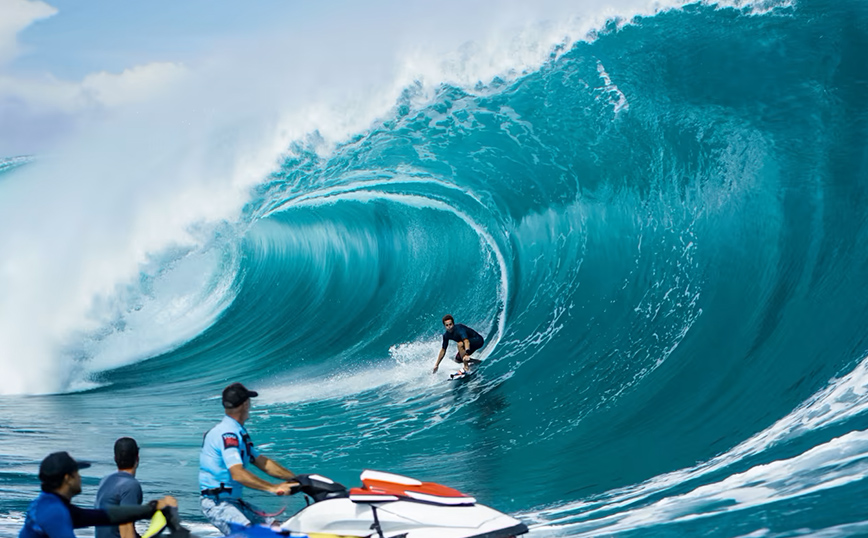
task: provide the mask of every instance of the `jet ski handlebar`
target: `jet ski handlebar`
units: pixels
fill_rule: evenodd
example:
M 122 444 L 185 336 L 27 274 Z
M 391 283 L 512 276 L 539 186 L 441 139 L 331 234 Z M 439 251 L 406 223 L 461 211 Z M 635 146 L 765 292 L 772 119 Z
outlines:
M 303 493 L 311 498 L 316 502 L 328 499 L 348 497 L 349 493 L 345 486 L 321 475 L 315 474 L 300 474 L 291 479 L 299 484 L 290 490 L 290 494 Z

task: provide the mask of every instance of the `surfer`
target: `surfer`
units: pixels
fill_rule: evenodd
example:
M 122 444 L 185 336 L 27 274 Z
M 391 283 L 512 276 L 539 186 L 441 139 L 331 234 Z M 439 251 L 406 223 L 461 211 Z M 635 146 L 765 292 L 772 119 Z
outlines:
M 143 495 L 141 485 L 135 477 L 139 462 L 139 448 L 135 440 L 129 437 L 123 437 L 116 440 L 114 447 L 114 459 L 117 467 L 117 471 L 104 477 L 100 483 L 95 502 L 95 508 L 105 508 L 109 506 L 118 506 L 137 505 L 142 503 Z M 95 538 L 137 538 L 137 534 L 132 523 L 110 527 L 104 526 L 95 527 Z
M 226 535 L 231 533 L 229 522 L 247 526 L 255 523 L 272 524 L 276 514 L 268 515 L 242 499 L 242 489 L 247 487 L 280 495 L 287 495 L 297 483 L 289 481 L 295 477 L 294 473 L 257 451 L 244 425 L 249 417 L 252 397 L 258 396 L 257 392 L 248 390 L 242 383 L 232 383 L 222 392 L 222 404 L 225 410 L 223 420 L 205 435 L 200 455 L 200 467 L 199 480 L 201 509 L 210 522 Z M 272 477 L 284 480 L 284 482 L 275 484 L 260 478 L 247 469 L 249 463 L 253 465 Z
M 445 330 L 442 339 L 442 346 L 437 359 L 432 373 L 436 373 L 446 353 L 448 346 L 450 340 L 457 342 L 458 351 L 453 360 L 458 363 L 463 363 L 463 371 L 459 369 L 459 373 L 466 373 L 470 371 L 471 362 L 480 362 L 471 358 L 471 354 L 475 351 L 483 347 L 484 343 L 483 337 L 473 329 L 463 324 L 455 324 L 454 319 L 452 315 L 447 314 L 442 319 Z
M 90 467 L 89 463 L 74 460 L 67 452 L 55 452 L 43 459 L 39 468 L 39 476 L 42 492 L 28 507 L 24 525 L 19 534 L 19 538 L 75 538 L 73 529 L 92 526 L 115 526 L 152 517 L 156 511 L 170 506 L 177 507 L 177 502 L 172 496 L 166 496 L 161 499 L 147 504 L 127 506 L 114 506 L 103 509 L 85 509 L 71 504 L 72 498 L 82 492 L 82 479 L 78 470 Z

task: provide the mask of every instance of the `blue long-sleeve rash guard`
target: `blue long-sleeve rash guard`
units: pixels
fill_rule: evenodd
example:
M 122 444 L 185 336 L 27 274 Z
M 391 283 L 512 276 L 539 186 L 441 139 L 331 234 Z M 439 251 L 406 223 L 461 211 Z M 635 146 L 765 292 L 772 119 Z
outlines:
M 76 538 L 72 529 L 111 524 L 109 516 L 105 510 L 97 509 L 85 509 L 76 506 L 57 494 L 48 492 L 43 492 L 29 505 L 24 525 L 19 534 L 19 538 Z

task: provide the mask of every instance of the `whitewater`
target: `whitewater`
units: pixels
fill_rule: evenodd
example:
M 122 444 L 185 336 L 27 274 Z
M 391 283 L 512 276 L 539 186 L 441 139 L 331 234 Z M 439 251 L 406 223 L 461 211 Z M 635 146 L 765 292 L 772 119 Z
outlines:
M 111 446 L 119 436 L 133 436 L 143 448 L 138 476 L 148 499 L 167 492 L 179 498 L 182 518 L 199 534 L 216 535 L 198 510 L 198 453 L 203 433 L 219 420 L 221 388 L 235 380 L 259 391 L 248 427 L 260 450 L 297 472 L 315 472 L 354 486 L 362 469 L 383 470 L 448 484 L 528 523 L 533 537 L 594 536 L 843 537 L 868 535 L 868 304 L 859 294 L 868 287 L 868 5 L 860 1 L 673 3 L 624 1 L 619 3 L 445 4 L 436 13 L 375 3 L 379 27 L 353 27 L 358 6 L 302 33 L 239 44 L 196 66 L 171 66 L 176 85 L 87 123 L 46 154 L 0 156 L 0 536 L 16 536 L 38 487 L 38 462 L 56 449 L 93 462 L 76 503 L 90 505 L 100 478 L 113 470 Z M 450 364 L 432 375 L 446 313 L 485 335 L 484 363 L 472 381 L 449 383 Z M 251 492 L 249 499 L 267 509 L 300 510 L 304 502 Z

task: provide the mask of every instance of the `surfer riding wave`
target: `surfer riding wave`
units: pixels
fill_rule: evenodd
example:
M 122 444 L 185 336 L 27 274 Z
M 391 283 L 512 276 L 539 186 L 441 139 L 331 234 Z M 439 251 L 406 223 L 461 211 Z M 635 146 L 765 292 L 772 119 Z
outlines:
M 453 360 L 458 363 L 462 363 L 463 367 L 459 372 L 459 374 L 469 373 L 471 364 L 479 363 L 480 361 L 471 357 L 474 352 L 480 349 L 484 346 L 484 339 L 481 335 L 471 328 L 462 324 L 456 324 L 452 315 L 448 314 L 441 318 L 445 329 L 442 339 L 442 346 L 434 367 L 432 373 L 436 373 L 442 360 L 445 356 L 450 340 L 457 342 L 458 351 Z

